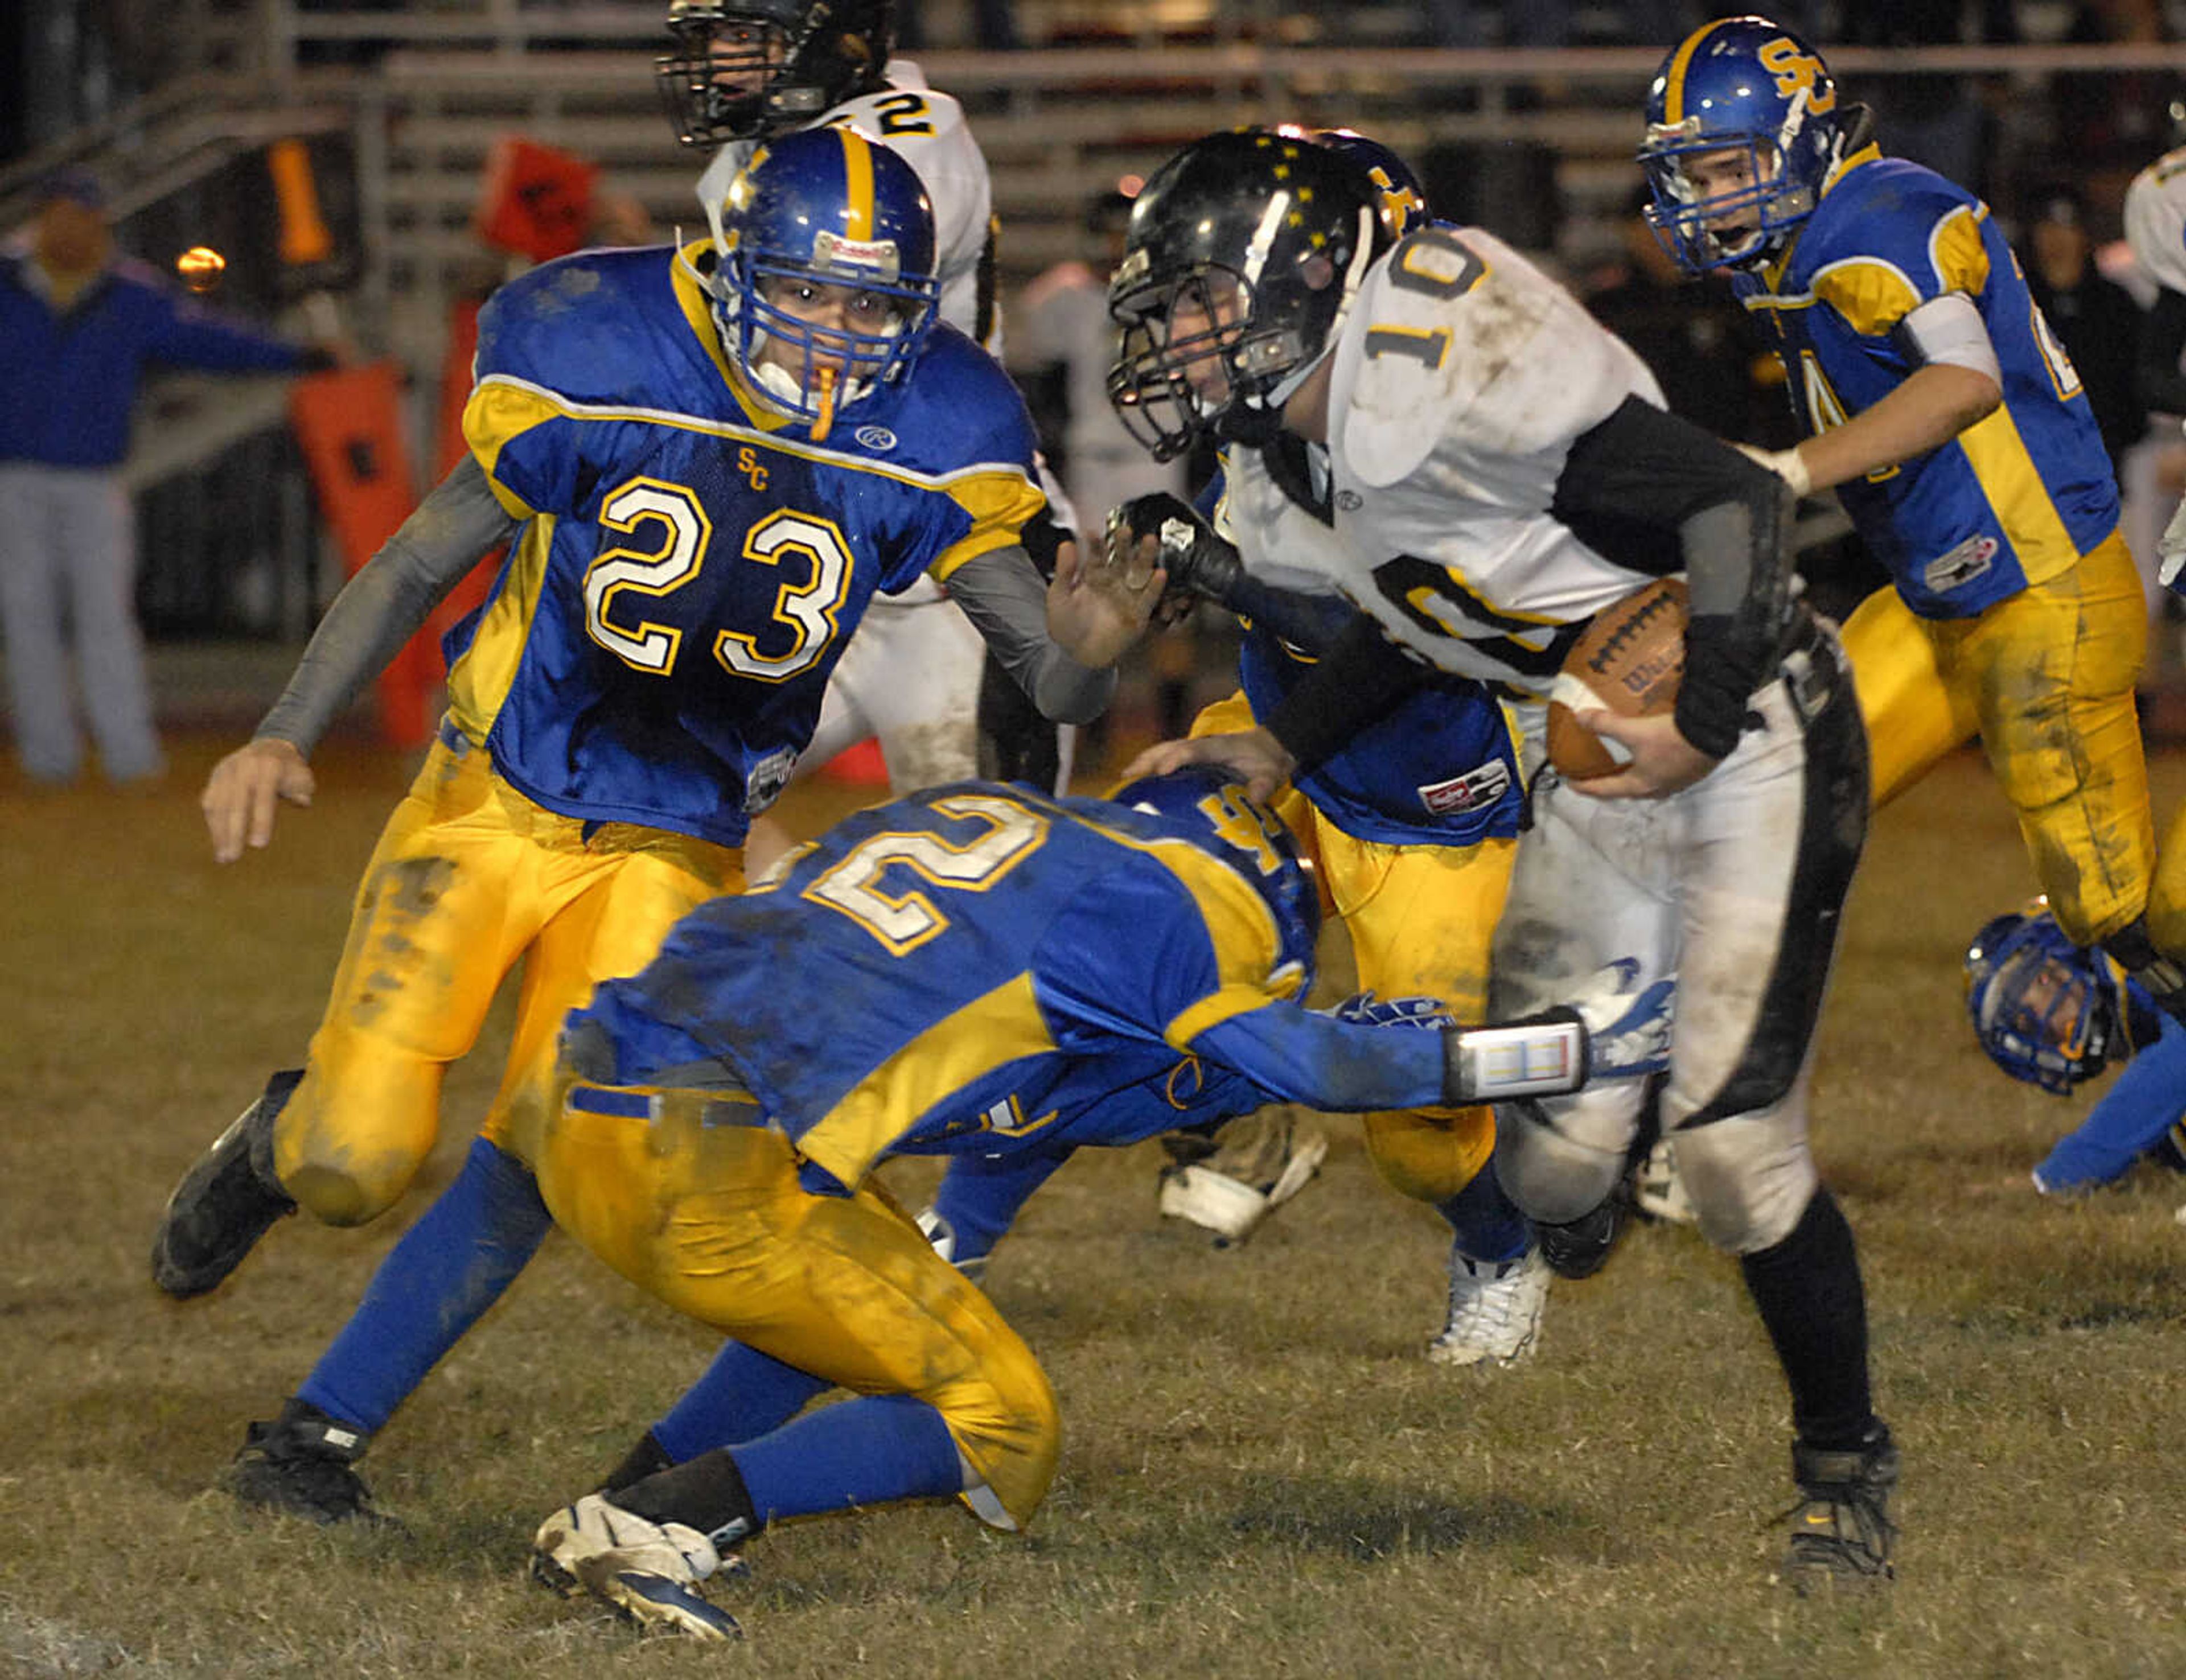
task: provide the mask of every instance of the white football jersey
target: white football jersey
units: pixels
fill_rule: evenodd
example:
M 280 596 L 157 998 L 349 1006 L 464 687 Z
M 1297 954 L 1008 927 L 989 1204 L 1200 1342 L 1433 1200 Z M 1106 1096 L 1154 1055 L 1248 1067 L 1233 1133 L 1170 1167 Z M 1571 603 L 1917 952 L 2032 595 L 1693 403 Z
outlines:
M 2186 294 L 2186 147 L 2163 155 L 2138 173 L 2128 188 L 2123 210 L 2125 233 L 2136 261 L 2152 278 L 2166 288 Z
M 1379 620 L 1393 638 L 1442 669 L 1545 695 L 1572 625 L 1651 580 L 1592 550 L 1549 512 L 1572 443 L 1634 395 L 1661 406 L 1659 386 L 1637 355 L 1596 322 L 1562 286 L 1491 234 L 1437 225 L 1412 233 L 1370 271 L 1339 331 L 1330 395 L 1329 453 L 1336 544 L 1304 551 L 1336 557 L 1342 591 Z
M 935 221 L 941 318 L 978 340 L 980 268 L 986 253 L 992 216 L 991 182 L 986 160 L 955 98 L 927 88 L 923 73 L 914 62 L 898 59 L 886 65 L 887 88 L 843 102 L 810 126 L 849 124 L 889 147 L 912 165 L 928 193 Z M 699 178 L 697 191 L 702 206 L 719 199 L 755 148 L 757 142 L 738 141 L 722 145 Z M 998 311 L 990 311 L 989 332 L 979 343 L 997 357 L 1002 350 Z

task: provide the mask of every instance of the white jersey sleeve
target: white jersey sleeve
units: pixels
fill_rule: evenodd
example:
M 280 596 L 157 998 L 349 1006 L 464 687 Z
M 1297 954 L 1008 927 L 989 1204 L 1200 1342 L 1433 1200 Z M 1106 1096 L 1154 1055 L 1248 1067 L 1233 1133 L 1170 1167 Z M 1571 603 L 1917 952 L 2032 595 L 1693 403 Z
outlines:
M 2186 147 L 2158 159 L 2135 176 L 2127 190 L 2123 211 L 2125 234 L 2138 265 L 2163 288 L 2186 294 Z
M 910 60 L 891 59 L 886 70 L 888 87 L 843 102 L 813 126 L 848 124 L 887 145 L 911 165 L 928 194 L 935 220 L 941 317 L 999 357 L 1002 350 L 999 312 L 982 291 L 991 287 L 987 260 L 992 218 L 991 182 L 985 159 L 967 126 L 961 104 L 950 96 L 928 89 L 921 70 Z M 717 200 L 754 150 L 755 142 L 731 142 L 719 149 L 699 179 L 697 193 L 703 205 Z
M 1567 629 L 1649 580 L 1589 547 L 1550 511 L 1572 443 L 1633 397 L 1661 406 L 1659 387 L 1636 354 L 1596 323 L 1562 286 L 1492 235 L 1438 225 L 1412 234 L 1370 272 L 1341 329 L 1332 376 L 1330 431 L 1336 524 L 1350 567 L 1342 588 L 1396 639 L 1442 668 L 1544 693 L 1559 661 Z

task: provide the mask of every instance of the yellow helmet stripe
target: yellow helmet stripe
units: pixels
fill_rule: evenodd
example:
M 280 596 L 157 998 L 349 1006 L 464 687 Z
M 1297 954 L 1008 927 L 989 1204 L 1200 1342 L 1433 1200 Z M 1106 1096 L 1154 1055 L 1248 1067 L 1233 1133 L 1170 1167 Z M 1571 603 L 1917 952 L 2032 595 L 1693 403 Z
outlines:
M 851 239 L 869 240 L 874 236 L 874 192 L 872 154 L 870 143 L 854 129 L 846 126 L 835 131 L 841 136 L 844 154 L 847 217 L 843 233 Z
M 1687 113 L 1684 110 L 1684 85 L 1690 61 L 1701 43 L 1721 25 L 1732 20 L 1718 20 L 1698 28 L 1684 40 L 1677 51 L 1666 73 L 1664 121 L 1673 126 L 1684 120 Z

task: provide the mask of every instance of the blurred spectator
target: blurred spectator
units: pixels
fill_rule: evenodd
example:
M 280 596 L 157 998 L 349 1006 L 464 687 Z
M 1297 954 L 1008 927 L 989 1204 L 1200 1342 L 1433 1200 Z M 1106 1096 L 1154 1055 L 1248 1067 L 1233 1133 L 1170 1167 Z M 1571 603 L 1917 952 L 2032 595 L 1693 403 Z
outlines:
M 2065 74 L 2054 77 L 2050 95 L 2057 121 L 2057 155 L 2071 159 L 2075 171 L 2098 201 L 2115 202 L 2133 175 L 2165 145 L 2164 104 L 2178 77 L 2174 69 Z M 2155 45 L 2171 39 L 2158 0 L 2082 0 L 2063 40 L 2067 44 L 2127 43 Z
M 144 781 L 164 768 L 154 725 L 135 601 L 135 514 L 118 472 L 129 445 L 132 412 L 143 372 L 154 363 L 224 372 L 291 372 L 333 364 L 334 356 L 216 319 L 140 264 L 115 258 L 102 187 L 87 171 L 59 171 L 42 182 L 30 246 L 0 255 L 0 631 L 3 631 L 14 728 L 25 771 L 35 781 L 60 785 L 80 772 L 83 746 L 71 697 L 68 651 L 72 639 L 77 680 L 104 776 L 116 783 Z
M 1021 44 L 1012 0 L 969 0 L 976 47 L 984 51 L 1012 51 Z M 939 43 L 929 39 L 923 28 L 919 0 L 898 0 L 895 8 L 895 47 L 904 53 L 912 53 Z
M 1981 194 L 1989 191 L 1983 136 L 1985 116 L 1976 81 L 1962 75 L 1938 72 L 1864 78 L 1859 96 L 1873 105 L 1887 151 L 1925 165 Z M 1969 34 L 1961 0 L 1891 0 L 1886 4 L 1846 4 L 1837 39 L 1845 45 L 1901 49 L 1958 45 L 1971 41 L 2004 45 L 2019 40 L 2015 13 L 2007 0 L 1981 0 L 1976 29 Z
M 1085 258 L 1057 264 L 1031 281 L 1010 313 L 1008 348 L 1012 366 L 1042 422 L 1043 445 L 1087 533 L 1101 531 L 1110 509 L 1138 496 L 1164 490 L 1182 496 L 1186 490 L 1183 462 L 1157 463 L 1121 425 L 1107 396 L 1107 378 L 1115 353 L 1115 330 L 1106 305 L 1107 279 L 1120 254 L 1131 200 L 1118 190 L 1096 194 L 1085 206 Z
M 2106 449 L 2115 463 L 2147 433 L 2147 411 L 2137 391 L 2136 356 L 2143 314 L 2127 291 L 2100 273 L 2094 262 L 2086 197 L 2073 182 L 2052 182 L 2037 191 L 2017 244 L 2031 293 L 2081 378 Z
M 1643 217 L 1650 193 L 1644 185 L 1636 188 L 1617 227 L 1619 254 L 1588 276 L 1580 291 L 1590 312 L 1638 353 L 1655 374 L 1670 411 L 1732 440 L 1783 448 L 1796 441 L 1797 432 L 1788 405 L 1780 398 L 1782 369 L 1760 344 L 1743 311 L 1718 282 L 1687 282 Z

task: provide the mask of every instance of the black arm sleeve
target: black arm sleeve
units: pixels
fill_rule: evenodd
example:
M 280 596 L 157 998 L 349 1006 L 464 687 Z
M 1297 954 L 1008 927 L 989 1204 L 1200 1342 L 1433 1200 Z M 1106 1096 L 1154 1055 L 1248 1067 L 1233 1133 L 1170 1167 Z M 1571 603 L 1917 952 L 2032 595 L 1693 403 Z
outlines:
M 518 524 L 495 496 L 474 457 L 467 454 L 338 596 L 318 625 L 283 693 L 255 733 L 288 741 L 308 756 L 331 723 L 386 665 L 436 606 L 485 556 L 507 540 Z
M 1366 614 L 1354 613 L 1319 664 L 1289 692 L 1264 723 L 1303 771 L 1313 769 L 1363 729 L 1389 714 L 1404 698 L 1437 680 L 1436 673 L 1404 655 Z
M 1749 697 L 1780 652 L 1790 618 L 1792 568 L 1787 535 L 1793 498 L 1783 480 L 1702 428 L 1634 397 L 1575 441 L 1558 479 L 1550 512 L 1607 559 L 1656 574 L 1683 568 L 1691 592 L 1685 666 L 1674 718 L 1680 733 L 1699 750 L 1722 758 L 1736 744 Z
M 2182 350 L 2186 350 L 2186 294 L 2166 288 L 2160 290 L 2155 304 L 2143 316 L 2138 342 L 2136 372 L 2136 394 L 2146 408 L 2186 417 L 2186 373 L 2180 366 Z

